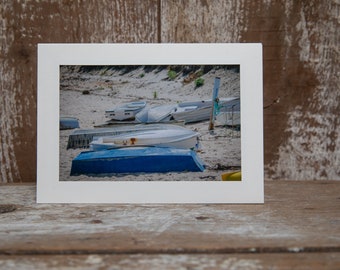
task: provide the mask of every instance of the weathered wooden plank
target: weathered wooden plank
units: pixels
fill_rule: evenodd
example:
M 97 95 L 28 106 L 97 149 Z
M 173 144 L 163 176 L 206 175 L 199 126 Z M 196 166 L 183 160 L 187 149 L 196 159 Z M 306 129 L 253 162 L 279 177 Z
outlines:
M 263 253 L 318 252 L 340 252 L 340 228 L 339 205 L 340 181 L 265 181 L 265 205 L 154 205 L 64 204 L 35 204 L 35 185 L 2 185 L 0 191 L 0 209 L 2 207 L 0 229 L 0 254 L 24 255 L 29 254 L 89 254 L 93 253 L 112 254 L 135 254 L 139 253 L 154 254 L 187 254 Z
M 36 91 L 36 71 L 37 43 L 63 42 L 78 43 L 89 43 L 96 42 L 100 43 L 115 42 L 158 42 L 158 0 L 138 1 L 138 5 L 135 0 L 97 1 L 93 0 L 89 1 L 26 1 L 2 1 L 0 8 L 0 37 L 1 41 L 0 54 L 1 93 L 0 106 L 1 113 L 0 130 L 0 182 L 18 182 L 35 181 L 36 175 Z
M 252 1 L 245 0 L 211 1 L 188 0 L 190 1 L 162 1 L 162 42 L 263 42 L 264 58 L 264 94 L 265 106 L 272 97 L 280 101 L 268 110 L 264 109 L 265 167 L 265 177 L 272 179 L 340 179 L 338 151 L 340 151 L 340 136 L 329 135 L 340 129 L 338 118 L 340 107 L 340 94 L 339 90 L 340 80 L 338 74 L 339 52 L 339 24 L 338 15 L 340 11 L 340 4 L 336 1 L 266 1 L 262 0 Z M 274 61 L 277 68 L 271 68 Z M 274 118 L 276 121 L 267 121 Z
M 75 270 L 80 269 L 139 269 L 143 270 L 174 269 L 195 269 L 199 270 L 210 269 L 247 269 L 251 270 L 270 269 L 284 269 L 317 270 L 322 269 L 335 270 L 340 268 L 340 258 L 339 253 L 302 253 L 298 254 L 219 254 L 215 255 L 207 254 L 188 254 L 166 255 L 168 254 L 154 255 L 139 254 L 131 255 L 102 255 L 98 254 L 53 256 L 49 255 L 43 256 L 34 256 L 30 255 L 24 256 L 0 256 L 0 267 L 7 270 L 18 269 L 66 269 L 71 268 Z
M 339 61 L 339 20 L 340 4 L 336 1 L 280 1 L 250 0 L 207 1 L 203 0 L 173 1 L 152 0 L 144 1 L 123 0 L 109 1 L 31 1 L 6 1 L 0 5 L 0 37 L 1 41 L 0 54 L 1 93 L 0 106 L 1 110 L 0 133 L 0 182 L 14 182 L 35 181 L 36 145 L 36 46 L 37 42 L 262 42 L 264 47 L 264 93 L 265 105 L 280 97 L 280 102 L 264 110 L 265 152 L 265 178 L 276 179 L 340 179 L 339 162 L 338 155 L 340 144 L 338 112 L 340 108 L 338 65 Z

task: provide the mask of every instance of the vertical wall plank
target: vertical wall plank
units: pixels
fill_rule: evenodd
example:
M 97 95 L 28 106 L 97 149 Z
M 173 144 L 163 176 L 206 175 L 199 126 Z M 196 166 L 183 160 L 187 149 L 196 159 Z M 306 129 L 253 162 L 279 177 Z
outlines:
M 59 0 L 52 1 L 48 0 L 40 1 L 36 0 L 32 1 L 24 0 L 20 1 L 2 1 L 0 8 L 0 37 L 1 41 L 0 54 L 1 93 L 0 106 L 1 113 L 0 132 L 0 182 L 16 182 L 35 181 L 36 175 L 36 71 L 37 43 L 69 42 L 76 43 L 96 42 L 100 43 L 111 42 L 157 42 L 158 32 L 158 19 L 157 15 L 158 1 L 154 0 L 141 1 L 127 0 L 103 1 L 89 0 L 85 1 Z
M 267 141 L 272 151 L 277 153 L 276 158 L 267 160 L 267 172 L 271 178 L 298 179 L 340 179 L 340 160 L 339 156 L 340 146 L 340 139 L 339 135 L 340 127 L 339 114 L 340 110 L 339 49 L 339 25 L 340 3 L 335 1 L 287 1 L 282 11 L 284 18 L 283 28 L 285 35 L 282 41 L 283 53 L 284 57 L 280 59 L 281 71 L 277 74 L 281 78 L 276 86 L 272 83 L 273 89 L 265 89 L 269 92 L 275 93 L 273 106 L 265 110 L 265 121 L 269 119 L 274 122 L 284 122 L 286 126 L 277 130 L 267 129 Z M 268 70 L 268 76 L 273 75 Z M 268 104 L 272 102 L 267 99 Z
M 340 179 L 340 138 L 339 133 L 340 129 L 339 114 L 340 110 L 339 51 L 339 24 L 340 4 L 336 1 L 325 1 L 317 0 L 307 1 L 227 0 L 215 1 L 197 0 L 167 1 L 163 0 L 162 5 L 162 42 L 262 42 L 264 50 L 264 129 L 265 178 L 270 179 Z
M 36 145 L 36 44 L 40 42 L 237 42 L 262 42 L 264 49 L 264 124 L 265 146 L 265 175 L 267 179 L 340 179 L 340 158 L 339 113 L 340 109 L 339 52 L 339 25 L 340 3 L 334 0 L 327 1 L 315 0 L 308 1 L 234 0 L 151 0 L 141 1 L 129 0 L 101 1 L 89 0 L 85 1 L 57 0 L 23 0 L 19 1 L 2 1 L 0 8 L 0 95 L 1 120 L 0 125 L 0 182 L 12 182 L 35 181 Z
M 161 41 L 166 43 L 169 42 L 201 43 L 206 42 L 238 42 L 241 38 L 241 33 L 243 30 L 243 22 L 245 14 L 245 10 L 243 8 L 243 1 L 232 0 L 222 1 L 192 0 L 162 0 L 161 11 L 162 24 L 161 27 Z

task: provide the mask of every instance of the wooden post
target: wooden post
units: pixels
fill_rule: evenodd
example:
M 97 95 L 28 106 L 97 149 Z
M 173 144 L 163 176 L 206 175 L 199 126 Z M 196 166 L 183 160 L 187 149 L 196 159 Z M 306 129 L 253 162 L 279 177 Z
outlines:
M 221 78 L 217 77 L 215 79 L 213 91 L 212 100 L 212 108 L 210 118 L 209 127 L 209 131 L 212 133 L 214 129 L 214 121 L 216 110 L 218 103 L 218 94 L 220 83 L 220 79 Z

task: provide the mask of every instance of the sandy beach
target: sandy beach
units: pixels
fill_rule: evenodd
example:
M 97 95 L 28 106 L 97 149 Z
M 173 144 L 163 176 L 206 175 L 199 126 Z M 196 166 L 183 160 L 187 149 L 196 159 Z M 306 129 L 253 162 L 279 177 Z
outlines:
M 78 118 L 81 129 L 91 129 L 108 121 L 104 114 L 108 110 L 131 101 L 146 100 L 149 105 L 175 104 L 179 102 L 211 99 L 215 76 L 220 78 L 219 98 L 240 96 L 240 87 L 239 72 L 233 68 L 214 68 L 199 76 L 205 80 L 202 87 L 195 87 L 194 74 L 192 78 L 182 72 L 178 72 L 175 78 L 169 79 L 167 68 L 153 68 L 137 67 L 124 70 L 105 67 L 97 68 L 84 68 L 77 66 L 61 66 L 60 71 L 60 116 L 70 116 Z M 83 149 L 66 149 L 69 136 L 74 130 L 60 130 L 60 181 L 67 181 L 185 181 L 221 181 L 221 173 L 235 170 L 239 170 L 241 166 L 241 145 L 240 132 L 234 128 L 221 126 L 216 121 L 213 135 L 208 131 L 209 121 L 184 125 L 187 128 L 199 132 L 201 145 L 198 155 L 205 163 L 205 172 L 163 173 L 119 175 L 105 177 L 70 176 L 71 165 L 72 161 Z

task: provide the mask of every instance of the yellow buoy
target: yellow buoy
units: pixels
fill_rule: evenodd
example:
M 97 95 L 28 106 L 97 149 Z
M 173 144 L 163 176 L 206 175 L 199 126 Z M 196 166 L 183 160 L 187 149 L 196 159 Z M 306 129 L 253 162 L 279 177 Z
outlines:
M 235 171 L 237 172 L 233 171 L 235 172 L 224 173 L 221 175 L 222 179 L 222 181 L 241 181 L 241 171 Z

